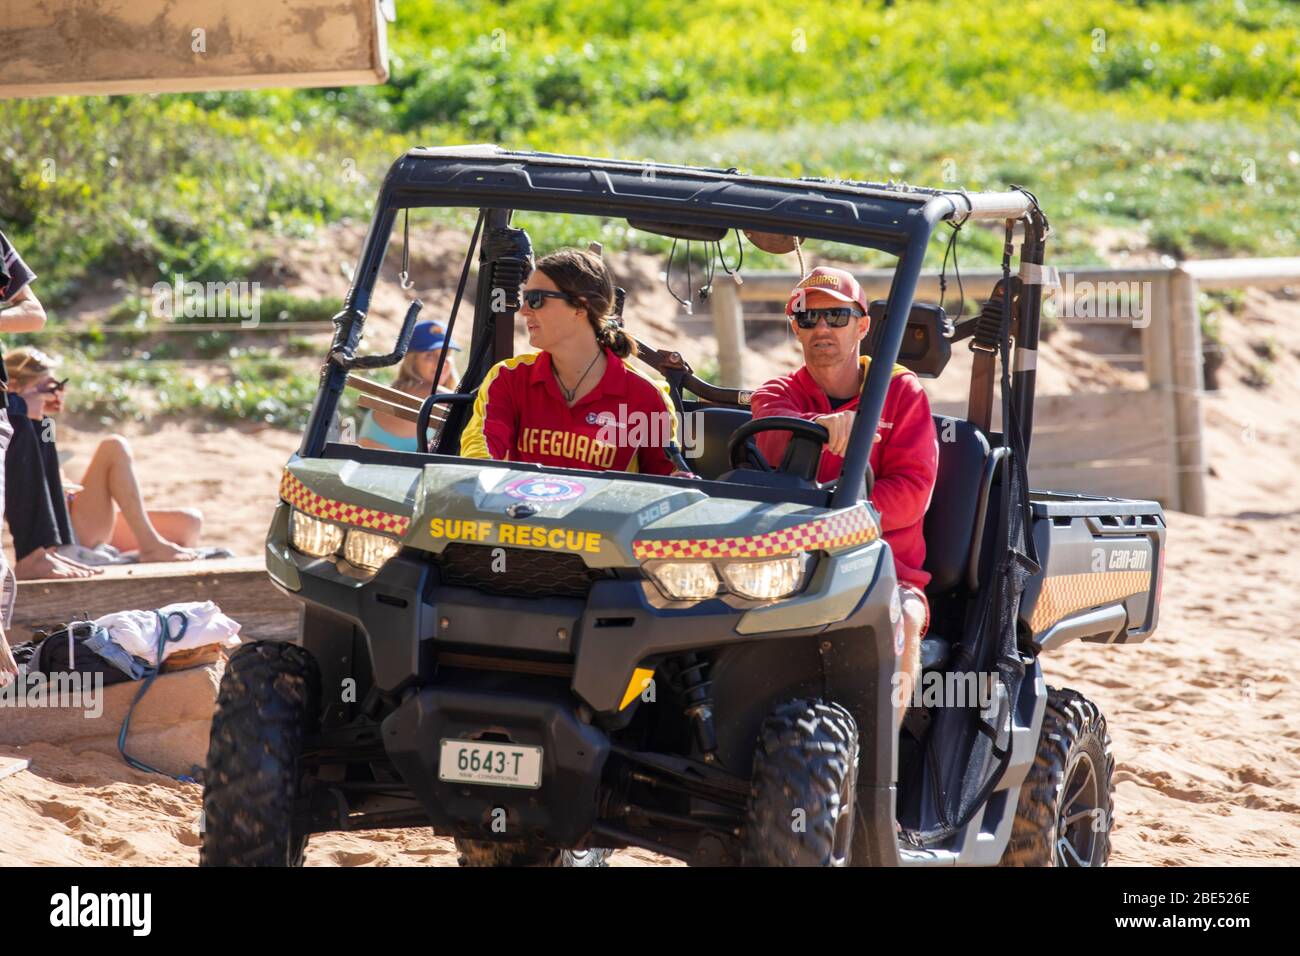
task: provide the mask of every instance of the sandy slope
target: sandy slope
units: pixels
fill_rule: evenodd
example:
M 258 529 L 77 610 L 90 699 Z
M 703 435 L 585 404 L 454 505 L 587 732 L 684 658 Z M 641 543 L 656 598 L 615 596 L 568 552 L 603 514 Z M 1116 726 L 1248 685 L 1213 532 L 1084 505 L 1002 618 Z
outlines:
M 1251 295 L 1245 320 L 1224 323 L 1231 358 L 1223 391 L 1206 397 L 1212 515 L 1206 519 L 1171 512 L 1162 619 L 1156 637 L 1135 647 L 1070 646 L 1044 660 L 1049 683 L 1077 688 L 1094 699 L 1108 716 L 1118 762 L 1113 862 L 1130 864 L 1295 863 L 1300 856 L 1300 692 L 1293 673 L 1300 664 L 1300 595 L 1293 584 L 1300 569 L 1300 492 L 1293 477 L 1300 466 L 1300 353 L 1300 305 Z M 199 788 L 137 774 L 109 755 L 82 754 L 46 744 L 23 748 L 33 770 L 0 781 L 0 864 L 190 864 L 196 861 Z M 250 554 L 259 550 L 280 469 L 297 438 L 284 432 L 206 431 L 171 426 L 131 436 L 149 495 L 160 501 L 201 504 L 209 511 L 209 540 Z M 318 865 L 455 865 L 450 843 L 419 830 L 321 837 L 312 842 L 307 862 Z M 1238 382 L 1255 344 L 1268 335 L 1288 344 L 1273 360 L 1274 385 L 1260 392 Z M 669 861 L 635 850 L 616 854 L 615 865 L 663 864 Z M 87 456 L 96 436 L 66 432 L 61 439 Z

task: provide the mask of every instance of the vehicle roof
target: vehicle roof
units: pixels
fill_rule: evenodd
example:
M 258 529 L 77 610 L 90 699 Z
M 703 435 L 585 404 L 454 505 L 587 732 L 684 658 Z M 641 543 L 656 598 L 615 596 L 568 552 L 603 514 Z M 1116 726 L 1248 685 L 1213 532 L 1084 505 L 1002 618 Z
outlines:
M 897 254 L 921 232 L 926 238 L 936 223 L 946 218 L 1020 218 L 1032 203 L 1025 192 L 978 193 L 928 188 L 899 183 L 872 183 L 844 179 L 759 177 L 728 169 L 607 159 L 508 149 L 491 144 L 411 149 L 392 165 L 380 201 L 392 208 L 441 205 L 503 208 L 654 219 L 774 231 L 870 246 Z

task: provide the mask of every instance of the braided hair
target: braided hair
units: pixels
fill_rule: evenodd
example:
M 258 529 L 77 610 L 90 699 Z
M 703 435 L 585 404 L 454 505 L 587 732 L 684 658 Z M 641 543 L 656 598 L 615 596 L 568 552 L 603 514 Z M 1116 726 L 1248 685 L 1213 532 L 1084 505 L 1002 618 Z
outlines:
M 552 253 L 538 260 L 535 267 L 544 273 L 568 299 L 571 304 L 584 309 L 598 343 L 622 359 L 634 353 L 636 342 L 622 327 L 613 313 L 615 298 L 615 286 L 611 275 L 600 256 L 585 250 L 566 248 Z

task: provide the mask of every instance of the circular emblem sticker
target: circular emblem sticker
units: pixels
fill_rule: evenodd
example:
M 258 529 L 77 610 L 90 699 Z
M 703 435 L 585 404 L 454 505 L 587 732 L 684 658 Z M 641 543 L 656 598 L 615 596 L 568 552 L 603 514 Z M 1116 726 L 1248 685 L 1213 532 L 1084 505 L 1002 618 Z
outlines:
M 505 494 L 518 499 L 537 501 L 566 501 L 582 496 L 586 490 L 585 485 L 577 481 L 564 478 L 536 477 L 527 477 L 510 482 L 503 490 Z

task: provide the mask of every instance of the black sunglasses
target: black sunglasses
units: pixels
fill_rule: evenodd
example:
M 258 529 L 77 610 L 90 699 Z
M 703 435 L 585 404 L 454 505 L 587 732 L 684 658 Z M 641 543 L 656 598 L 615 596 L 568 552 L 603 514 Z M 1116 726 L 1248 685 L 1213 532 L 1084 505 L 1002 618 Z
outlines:
M 820 320 L 824 318 L 829 328 L 844 328 L 852 319 L 860 317 L 864 314 L 857 309 L 846 307 L 839 308 L 824 308 L 796 311 L 792 313 L 794 319 L 799 328 L 810 330 L 815 328 Z
M 537 289 L 529 289 L 523 291 L 522 296 L 523 301 L 530 309 L 537 310 L 543 307 L 546 299 L 553 298 L 569 301 L 569 297 L 566 293 L 549 291 Z
M 37 391 L 47 394 L 53 394 L 65 389 L 70 379 L 65 378 L 64 380 L 51 382 L 42 387 Z

